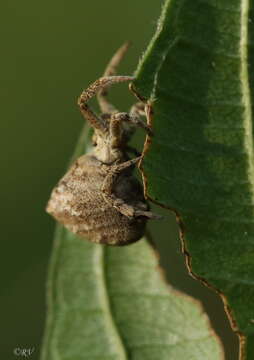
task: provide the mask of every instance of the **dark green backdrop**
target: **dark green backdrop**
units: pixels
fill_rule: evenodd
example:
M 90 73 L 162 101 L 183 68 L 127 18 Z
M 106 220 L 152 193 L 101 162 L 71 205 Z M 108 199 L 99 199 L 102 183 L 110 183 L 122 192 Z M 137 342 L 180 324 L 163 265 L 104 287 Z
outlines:
M 97 1 L 49 1 L 15 0 L 6 2 L 1 5 L 1 65 L 0 69 L 1 83 L 1 179 L 1 225 L 2 229 L 1 274 L 1 297 L 0 301 L 1 317 L 0 328 L 1 338 L 0 351 L 1 359 L 7 360 L 17 358 L 13 352 L 16 348 L 24 349 L 35 348 L 34 352 L 30 358 L 38 360 L 40 341 L 43 330 L 45 314 L 45 280 L 52 242 L 54 222 L 43 210 L 52 187 L 63 173 L 74 146 L 83 122 L 76 105 L 76 100 L 82 89 L 102 74 L 105 65 L 117 47 L 127 40 L 131 40 L 133 45 L 121 69 L 121 74 L 130 74 L 134 71 L 139 58 L 154 31 L 161 5 L 159 0 Z M 223 313 L 221 301 L 208 290 L 188 276 L 183 264 L 183 258 L 180 252 L 174 218 L 166 212 L 167 220 L 153 226 L 154 241 L 162 252 L 162 261 L 172 284 L 202 299 L 218 332 L 222 335 L 227 345 L 227 351 L 230 360 L 236 359 L 233 355 L 236 342 Z M 125 111 L 133 98 L 128 94 L 127 87 L 120 86 L 111 93 L 118 107 Z

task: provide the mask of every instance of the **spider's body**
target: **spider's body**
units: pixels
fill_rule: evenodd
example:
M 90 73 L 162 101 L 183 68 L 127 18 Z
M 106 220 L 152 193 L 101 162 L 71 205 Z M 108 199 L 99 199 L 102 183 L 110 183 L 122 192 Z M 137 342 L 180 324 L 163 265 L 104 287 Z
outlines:
M 47 210 L 60 222 L 64 224 L 68 229 L 81 237 L 87 238 L 94 242 L 115 245 L 121 245 L 128 244 L 137 240 L 143 235 L 146 221 L 146 217 L 140 217 L 126 216 L 106 201 L 101 190 L 106 176 L 110 171 L 111 166 L 108 166 L 108 172 L 105 165 L 102 167 L 101 163 L 92 155 L 84 155 L 77 160 L 53 191 Z M 136 206 L 142 203 L 147 210 L 147 206 L 144 202 L 141 186 L 132 175 L 130 172 L 126 171 L 119 174 L 114 185 L 114 193 L 117 198 L 127 201 L 129 205 Z
M 93 142 L 94 146 L 91 153 L 80 157 L 60 181 L 53 191 L 46 210 L 68 229 L 81 237 L 85 237 L 93 242 L 114 245 L 125 245 L 137 241 L 143 236 L 147 219 L 156 217 L 150 211 L 143 194 L 143 188 L 133 175 L 133 166 L 139 161 L 140 157 L 129 160 L 127 142 L 133 132 L 135 126 L 140 126 L 150 132 L 149 127 L 139 119 L 140 113 L 144 111 L 144 105 L 139 103 L 131 108 L 130 114 L 119 112 L 107 102 L 105 89 L 111 84 L 126 81 L 131 81 L 133 77 L 121 76 L 113 76 L 115 68 L 127 48 L 125 44 L 115 55 L 107 68 L 104 76 L 91 85 L 81 95 L 78 102 L 81 112 L 94 128 Z M 96 94 L 103 114 L 99 117 L 88 107 L 87 101 Z M 130 127 L 123 127 L 124 122 L 128 123 Z

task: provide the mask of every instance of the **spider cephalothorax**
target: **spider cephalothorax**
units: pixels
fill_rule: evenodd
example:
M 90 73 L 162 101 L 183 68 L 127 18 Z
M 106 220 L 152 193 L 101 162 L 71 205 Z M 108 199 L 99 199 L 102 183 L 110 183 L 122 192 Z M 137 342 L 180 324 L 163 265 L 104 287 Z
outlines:
M 106 89 L 112 84 L 121 82 L 132 81 L 134 77 L 126 76 L 114 76 L 116 67 L 126 50 L 128 45 L 124 45 L 114 56 L 106 69 L 104 76 L 93 83 L 79 97 L 78 104 L 83 115 L 94 129 L 93 142 L 93 149 L 89 154 L 81 156 L 71 167 L 67 173 L 59 182 L 53 191 L 47 207 L 48 212 L 67 228 L 81 237 L 85 237 L 93 242 L 114 245 L 125 245 L 139 240 L 144 233 L 147 218 L 157 218 L 150 211 L 143 194 L 143 189 L 141 185 L 132 174 L 134 165 L 139 161 L 140 157 L 129 159 L 128 153 L 136 151 L 128 146 L 128 141 L 137 126 L 143 127 L 149 134 L 151 131 L 147 124 L 140 119 L 140 115 L 144 113 L 144 105 L 140 102 L 132 107 L 129 113 L 119 112 L 108 102 Z M 96 93 L 102 113 L 99 117 L 91 110 L 87 103 Z

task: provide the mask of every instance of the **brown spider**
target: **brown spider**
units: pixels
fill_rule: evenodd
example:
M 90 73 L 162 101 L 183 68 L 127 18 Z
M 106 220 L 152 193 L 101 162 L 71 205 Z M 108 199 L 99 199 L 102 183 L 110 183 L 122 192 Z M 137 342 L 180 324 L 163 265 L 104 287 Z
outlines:
M 93 242 L 114 245 L 125 245 L 137 241 L 143 236 L 147 219 L 159 218 L 149 211 L 149 207 L 144 198 L 142 186 L 132 174 L 134 165 L 140 160 L 140 156 L 133 159 L 129 159 L 127 152 L 137 153 L 135 149 L 130 148 L 127 144 L 136 127 L 140 126 L 146 130 L 148 134 L 152 134 L 150 128 L 140 119 L 140 115 L 144 115 L 144 104 L 140 102 L 131 108 L 130 113 L 118 112 L 113 105 L 107 101 L 107 88 L 114 83 L 133 81 L 133 76 L 115 76 L 117 66 L 128 48 L 128 44 L 124 44 L 115 54 L 108 65 L 103 76 L 88 87 L 77 100 L 82 114 L 94 129 L 93 142 L 94 147 L 90 153 L 82 156 L 75 162 L 53 190 L 52 194 L 47 206 L 47 212 L 49 213 L 72 232 Z M 102 113 L 99 117 L 91 110 L 87 103 L 96 93 Z

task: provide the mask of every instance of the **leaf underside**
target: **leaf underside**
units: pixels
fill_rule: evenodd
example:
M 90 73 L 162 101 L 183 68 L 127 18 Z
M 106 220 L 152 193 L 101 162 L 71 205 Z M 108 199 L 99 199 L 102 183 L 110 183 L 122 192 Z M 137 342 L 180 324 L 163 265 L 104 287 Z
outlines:
M 219 342 L 211 330 L 206 316 L 197 302 L 190 298 L 170 288 L 164 281 L 158 268 L 158 262 L 153 250 L 144 238 L 135 244 L 124 247 L 113 247 L 94 244 L 77 237 L 60 226 L 57 226 L 48 280 L 47 293 L 48 310 L 46 327 L 41 355 L 41 360 L 128 360 L 163 360 L 176 359 L 180 360 L 193 359 L 217 360 L 222 358 L 222 350 Z M 88 132 L 84 132 L 74 157 L 82 154 L 80 143 L 85 149 L 85 139 Z
M 153 127 L 155 135 L 143 161 L 144 173 L 148 181 L 147 192 L 151 198 L 168 207 L 176 210 L 183 224 L 183 234 L 185 246 L 191 257 L 191 270 L 199 277 L 225 295 L 232 325 L 239 334 L 241 341 L 241 358 L 254 359 L 254 190 L 252 108 L 254 89 L 253 57 L 254 19 L 253 3 L 247 0 L 172 0 L 165 3 L 157 31 L 140 63 L 136 73 L 135 90 L 143 97 L 150 100 L 153 105 Z
M 160 277 L 157 267 L 157 261 L 149 245 L 143 240 L 133 245 L 122 248 L 115 248 L 93 244 L 77 238 L 64 229 L 59 227 L 56 240 L 57 251 L 57 257 L 49 288 L 50 303 L 47 332 L 42 359 L 108 360 L 137 359 L 155 360 L 182 359 L 221 359 L 221 351 L 209 328 L 206 315 L 202 314 L 200 307 L 189 299 L 169 288 Z

